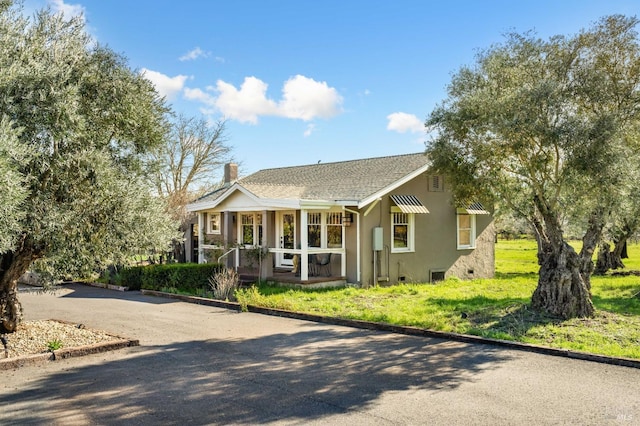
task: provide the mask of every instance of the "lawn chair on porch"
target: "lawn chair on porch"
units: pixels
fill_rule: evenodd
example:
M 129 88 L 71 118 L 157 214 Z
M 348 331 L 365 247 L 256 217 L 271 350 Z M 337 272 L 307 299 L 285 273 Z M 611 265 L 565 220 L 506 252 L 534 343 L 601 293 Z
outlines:
M 308 272 L 309 276 L 315 276 L 319 274 L 319 269 L 317 263 L 317 259 L 315 254 L 308 254 Z M 293 256 L 293 267 L 292 271 L 296 277 L 301 276 L 300 267 L 301 267 L 298 253 Z
M 331 253 L 324 253 L 315 255 L 315 265 L 314 265 L 318 275 L 320 275 L 321 271 L 324 270 L 327 277 L 331 276 Z

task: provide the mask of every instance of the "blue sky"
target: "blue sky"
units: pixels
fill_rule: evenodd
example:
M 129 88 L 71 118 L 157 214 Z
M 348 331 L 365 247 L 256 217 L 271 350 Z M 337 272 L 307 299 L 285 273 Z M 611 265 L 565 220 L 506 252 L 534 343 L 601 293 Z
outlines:
M 573 35 L 603 16 L 613 14 L 640 15 L 639 0 L 507 0 L 502 1 L 360 0 L 184 0 L 180 1 L 144 0 L 25 0 L 25 13 L 47 6 L 66 15 L 83 14 L 92 37 L 126 57 L 131 67 L 145 73 L 178 113 L 215 120 L 226 117 L 229 141 L 242 175 L 266 168 L 420 152 L 424 150 L 424 119 L 444 99 L 451 76 L 461 65 L 472 64 L 477 51 L 503 41 L 504 33 L 534 30 L 542 39 L 557 34 Z

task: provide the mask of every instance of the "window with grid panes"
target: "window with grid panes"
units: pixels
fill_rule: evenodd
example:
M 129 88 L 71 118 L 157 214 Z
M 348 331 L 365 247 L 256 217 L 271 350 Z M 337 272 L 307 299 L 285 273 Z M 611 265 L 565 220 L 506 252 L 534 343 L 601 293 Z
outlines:
M 391 212 L 392 242 L 392 252 L 396 252 L 409 251 L 413 250 L 413 231 L 412 229 L 413 215 L 409 213 L 397 212 Z
M 241 235 L 242 239 L 241 243 L 247 245 L 254 245 L 254 214 L 241 214 Z
M 308 225 L 308 247 L 320 248 L 322 244 L 322 213 L 308 213 L 307 219 Z
M 470 249 L 475 248 L 475 215 L 463 214 L 457 214 L 457 245 L 458 249 Z
M 328 212 L 327 215 L 327 248 L 342 248 L 342 234 L 343 230 L 342 225 L 342 212 Z
M 208 233 L 211 234 L 219 234 L 221 233 L 220 222 L 220 217 L 221 217 L 220 213 L 210 213 L 212 212 L 208 213 Z

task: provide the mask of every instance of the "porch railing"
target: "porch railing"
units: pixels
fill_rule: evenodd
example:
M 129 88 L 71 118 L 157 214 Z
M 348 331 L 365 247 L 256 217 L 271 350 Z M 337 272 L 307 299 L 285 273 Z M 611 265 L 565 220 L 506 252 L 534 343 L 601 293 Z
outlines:
M 301 279 L 308 279 L 308 256 L 303 256 L 306 255 L 323 254 L 330 253 L 340 255 L 340 276 L 346 276 L 346 250 L 343 248 L 307 248 L 306 250 L 300 249 L 290 249 L 270 247 L 268 249 L 269 253 L 273 253 L 274 255 L 281 254 L 298 255 L 300 259 L 301 275 Z M 224 259 L 228 257 L 231 253 L 235 253 L 234 266 L 236 272 L 241 265 L 241 258 L 240 251 L 245 248 L 241 246 L 237 246 L 229 249 L 216 259 L 219 264 Z M 226 247 L 213 245 L 203 245 L 202 250 L 224 250 Z M 307 265 L 306 269 L 303 265 Z
M 269 252 L 279 254 L 287 254 L 300 256 L 300 265 L 301 279 L 308 279 L 308 256 L 304 255 L 322 254 L 331 253 L 340 255 L 340 276 L 346 276 L 346 250 L 343 248 L 307 248 L 306 250 L 300 249 L 270 248 L 269 247 Z
M 238 254 L 238 247 L 237 247 L 230 249 L 226 252 L 217 258 L 217 263 L 220 264 L 222 259 L 227 257 L 230 253 L 235 252 L 236 252 L 236 259 L 238 259 L 239 255 Z M 236 262 L 235 268 L 237 272 L 239 262 L 236 260 Z

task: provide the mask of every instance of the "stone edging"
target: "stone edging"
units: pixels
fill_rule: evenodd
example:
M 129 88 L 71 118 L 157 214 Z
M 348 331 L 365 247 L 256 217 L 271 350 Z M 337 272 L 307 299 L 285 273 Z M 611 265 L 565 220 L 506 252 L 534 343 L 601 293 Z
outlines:
M 95 282 L 84 282 L 80 283 L 82 284 L 94 287 L 102 288 L 124 292 L 129 290 L 129 287 L 121 286 L 110 284 Z
M 45 362 L 75 357 L 121 349 L 126 347 L 139 346 L 139 341 L 130 339 L 121 339 L 113 341 L 103 342 L 95 344 L 61 349 L 50 352 L 13 358 L 8 358 L 0 359 L 0 371 L 4 370 L 15 369 L 20 367 L 38 365 Z
M 475 344 L 485 344 L 541 354 L 575 359 L 634 368 L 640 368 L 640 360 L 628 358 L 613 357 L 566 349 L 553 348 L 537 345 L 456 333 L 431 330 L 407 326 L 399 326 L 382 323 L 336 318 L 249 305 L 246 310 L 255 313 L 311 321 L 315 322 L 373 330 L 383 331 L 401 334 L 437 338 Z M 142 294 L 175 299 L 186 302 L 229 309 L 238 311 L 242 310 L 240 304 L 233 302 L 228 302 L 192 296 L 173 294 L 150 290 L 141 290 Z

